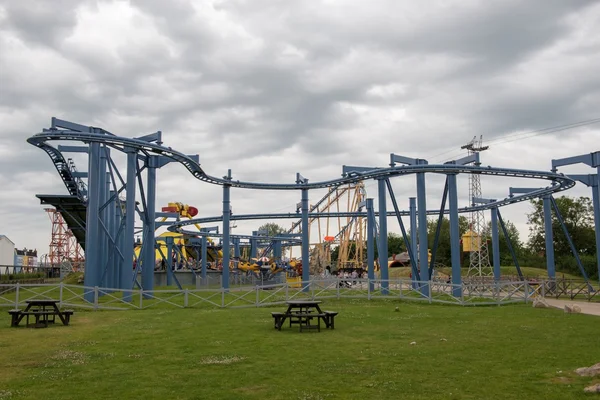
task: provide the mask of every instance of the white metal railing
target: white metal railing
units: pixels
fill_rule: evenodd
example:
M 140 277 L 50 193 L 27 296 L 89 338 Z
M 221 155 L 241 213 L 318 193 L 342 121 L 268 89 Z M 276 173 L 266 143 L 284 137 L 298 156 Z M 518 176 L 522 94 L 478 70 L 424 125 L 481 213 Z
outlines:
M 203 288 L 175 290 L 125 290 L 64 284 L 0 284 L 0 307 L 19 308 L 25 306 L 27 300 L 36 299 L 57 299 L 62 307 L 91 309 L 96 310 L 122 310 L 156 308 L 178 308 L 201 307 L 219 308 L 258 307 L 285 303 L 285 301 L 301 298 L 319 299 L 342 298 L 362 298 L 370 300 L 380 298 L 470 306 L 533 301 L 535 297 L 554 297 L 567 296 L 593 301 L 600 300 L 597 287 L 584 293 L 579 282 L 569 283 L 553 281 L 538 281 L 531 283 L 526 281 L 481 283 L 456 285 L 440 281 L 414 281 L 406 279 L 389 280 L 347 279 L 329 278 L 331 279 L 316 279 L 305 282 L 281 283 L 262 285 L 235 286 L 225 290 L 221 288 Z

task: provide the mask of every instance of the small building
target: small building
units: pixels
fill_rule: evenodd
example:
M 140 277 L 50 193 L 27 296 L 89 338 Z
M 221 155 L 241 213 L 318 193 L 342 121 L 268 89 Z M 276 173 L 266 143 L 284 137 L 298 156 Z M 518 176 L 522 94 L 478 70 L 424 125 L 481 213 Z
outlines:
M 21 267 L 37 267 L 38 263 L 37 253 L 37 249 L 31 250 L 25 248 L 21 250 L 15 248 L 15 265 Z
M 14 259 L 15 252 L 15 246 L 13 242 L 6 236 L 0 234 L 0 266 L 14 266 L 15 257 Z

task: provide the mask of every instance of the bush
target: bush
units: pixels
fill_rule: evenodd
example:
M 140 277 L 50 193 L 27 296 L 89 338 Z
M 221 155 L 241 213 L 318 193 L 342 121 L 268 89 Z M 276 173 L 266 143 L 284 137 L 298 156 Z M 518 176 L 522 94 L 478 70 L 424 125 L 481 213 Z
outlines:
M 557 270 L 570 273 L 575 275 L 582 276 L 581 272 L 573 255 L 567 256 L 561 256 L 556 258 L 556 264 Z M 598 271 L 596 261 L 596 257 L 593 255 L 580 255 L 580 258 L 585 271 L 589 278 L 593 280 L 598 280 Z
M 0 275 L 0 281 L 7 282 L 13 281 L 16 280 L 39 279 L 45 278 L 46 274 L 42 272 L 36 272 L 34 273 L 16 273 Z

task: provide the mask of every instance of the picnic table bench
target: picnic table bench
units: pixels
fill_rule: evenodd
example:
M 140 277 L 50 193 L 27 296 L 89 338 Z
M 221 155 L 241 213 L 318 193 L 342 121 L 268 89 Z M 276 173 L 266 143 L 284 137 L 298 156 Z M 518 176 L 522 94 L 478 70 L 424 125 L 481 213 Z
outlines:
M 290 327 L 294 324 L 298 324 L 300 332 L 304 330 L 316 330 L 320 332 L 321 324 L 321 319 L 325 324 L 326 328 L 334 329 L 334 318 L 339 313 L 332 311 L 322 311 L 319 306 L 320 301 L 306 300 L 297 300 L 293 301 L 287 301 L 288 309 L 284 312 L 271 312 L 274 322 L 274 328 L 280 330 L 287 318 Z M 312 323 L 316 320 L 316 324 Z
M 67 310 L 61 311 L 57 304 L 60 301 L 45 299 L 35 299 L 31 300 L 26 300 L 27 306 L 24 310 L 17 309 L 9 310 L 8 312 L 11 317 L 11 327 L 18 327 L 22 320 L 25 318 L 27 327 L 42 328 L 55 323 L 57 315 L 64 326 L 65 325 L 69 325 L 70 319 L 74 312 L 73 310 Z M 35 322 L 30 323 L 30 316 L 35 318 Z

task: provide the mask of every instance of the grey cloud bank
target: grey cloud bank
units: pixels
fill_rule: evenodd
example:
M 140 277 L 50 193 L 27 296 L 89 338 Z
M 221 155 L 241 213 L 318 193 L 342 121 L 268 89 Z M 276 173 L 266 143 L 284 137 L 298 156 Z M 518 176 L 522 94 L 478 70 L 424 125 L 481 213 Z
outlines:
M 290 183 L 298 170 L 313 181 L 339 176 L 342 164 L 385 165 L 391 152 L 439 162 L 464 155 L 459 148 L 476 134 L 497 142 L 481 156 L 485 165 L 549 170 L 551 159 L 600 150 L 600 124 L 521 140 L 501 142 L 504 134 L 522 132 L 600 117 L 597 106 L 600 99 L 600 4 L 590 1 L 477 1 L 431 2 L 427 7 L 410 1 L 360 1 L 282 2 L 261 0 L 221 2 L 163 1 L 62 1 L 0 2 L 0 117 L 3 123 L 0 144 L 0 233 L 8 235 L 20 247 L 35 247 L 46 253 L 50 237 L 50 224 L 34 194 L 66 192 L 47 155 L 24 142 L 27 137 L 48 125 L 51 116 L 102 127 L 127 137 L 162 129 L 167 145 L 190 154 L 198 153 L 207 172 L 221 176 L 230 167 L 237 179 Z M 171 166 L 159 172 L 158 205 L 180 200 L 197 206 L 202 216 L 220 214 L 220 188 L 198 183 L 182 168 Z M 296 194 L 232 192 L 234 212 L 293 211 L 298 198 Z M 525 239 L 527 204 L 507 208 L 505 217 L 516 223 Z M 505 197 L 508 183 L 485 179 L 481 182 L 486 197 Z M 401 205 L 414 189 L 413 179 L 400 179 L 393 183 Z M 439 205 L 440 181 L 430 178 L 429 206 Z M 238 223 L 237 231 L 252 230 L 253 223 Z M 465 176 L 461 181 L 463 205 L 467 197 Z M 590 195 L 579 184 L 572 195 Z M 376 186 L 368 185 L 369 194 L 376 197 Z

